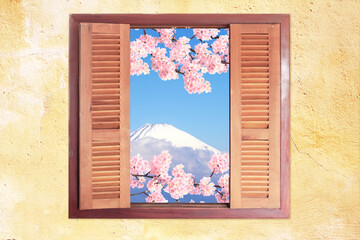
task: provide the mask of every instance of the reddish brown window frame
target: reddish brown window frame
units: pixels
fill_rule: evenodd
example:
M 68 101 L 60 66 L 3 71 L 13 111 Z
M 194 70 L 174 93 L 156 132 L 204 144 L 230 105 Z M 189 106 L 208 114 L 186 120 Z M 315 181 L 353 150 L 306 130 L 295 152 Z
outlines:
M 290 26 L 290 16 L 286 14 L 71 14 L 69 22 L 69 143 L 69 218 L 194 218 L 198 219 L 205 218 L 223 219 L 230 218 L 289 218 L 289 166 L 290 156 L 289 152 L 290 134 L 290 74 L 289 70 Z M 131 208 L 121 209 L 107 209 L 79 210 L 79 26 L 81 22 L 102 23 L 116 23 L 129 24 L 133 27 L 227 27 L 231 24 L 280 24 L 281 44 L 281 145 L 281 176 L 280 209 L 230 209 L 227 204 L 131 204 Z

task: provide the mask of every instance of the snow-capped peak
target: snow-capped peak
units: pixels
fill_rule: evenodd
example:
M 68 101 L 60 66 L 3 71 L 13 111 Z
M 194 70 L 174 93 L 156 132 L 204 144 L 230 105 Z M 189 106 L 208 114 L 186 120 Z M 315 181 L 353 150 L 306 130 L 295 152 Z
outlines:
M 219 151 L 198 139 L 187 133 L 169 124 L 151 124 L 147 123 L 147 124 L 132 132 L 130 138 L 131 142 L 146 138 L 151 138 L 163 140 L 170 142 L 174 147 L 188 147 L 194 149 L 209 150 L 215 153 L 219 153 Z

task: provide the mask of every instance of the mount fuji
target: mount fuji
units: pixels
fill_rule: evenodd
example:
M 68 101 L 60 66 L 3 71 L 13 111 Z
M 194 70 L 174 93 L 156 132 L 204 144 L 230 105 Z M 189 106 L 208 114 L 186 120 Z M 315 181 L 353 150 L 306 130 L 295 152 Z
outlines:
M 145 124 L 144 126 L 132 132 L 130 137 L 131 143 L 131 149 L 130 151 L 131 157 L 140 154 L 143 158 L 150 161 L 152 157 L 158 155 L 164 150 L 168 150 L 173 157 L 169 172 L 171 174 L 172 168 L 179 164 L 183 164 L 185 173 L 192 173 L 198 182 L 202 177 L 206 176 L 206 177 L 210 176 L 211 172 L 208 166 L 208 163 L 213 154 L 220 153 L 220 151 L 189 134 L 169 124 Z

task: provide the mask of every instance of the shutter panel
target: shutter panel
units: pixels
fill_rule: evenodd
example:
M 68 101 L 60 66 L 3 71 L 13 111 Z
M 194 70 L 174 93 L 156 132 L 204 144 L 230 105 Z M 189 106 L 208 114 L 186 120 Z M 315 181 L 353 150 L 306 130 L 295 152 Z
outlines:
M 130 26 L 123 24 L 106 24 L 82 23 L 80 27 L 81 32 L 80 37 L 80 209 L 125 208 L 130 208 L 130 171 L 129 167 L 130 161 L 130 65 Z
M 230 208 L 280 208 L 280 28 L 278 24 L 235 24 L 230 26 L 230 87 L 231 91 L 230 112 L 230 140 L 231 144 L 230 155 Z

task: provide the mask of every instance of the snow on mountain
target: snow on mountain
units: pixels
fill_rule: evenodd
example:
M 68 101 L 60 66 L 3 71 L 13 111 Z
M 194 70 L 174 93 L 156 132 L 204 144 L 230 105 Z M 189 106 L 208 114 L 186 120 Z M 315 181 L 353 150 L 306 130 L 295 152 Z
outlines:
M 164 150 L 168 150 L 173 157 L 169 173 L 171 173 L 172 168 L 179 164 L 183 164 L 185 172 L 193 173 L 197 180 L 200 180 L 203 176 L 210 177 L 211 172 L 208 166 L 208 163 L 213 154 L 221 152 L 189 134 L 168 124 L 147 124 L 131 133 L 131 156 L 139 154 L 145 159 L 150 161 L 152 157 L 158 155 Z
M 172 146 L 180 148 L 183 147 L 189 147 L 195 150 L 199 149 L 200 150 L 208 150 L 218 154 L 218 150 L 210 146 L 189 134 L 183 131 L 178 129 L 171 125 L 167 124 L 151 124 L 147 123 L 142 127 L 131 133 L 131 137 L 130 138 L 131 142 L 135 141 L 149 137 L 156 139 L 164 140 L 170 142 Z

